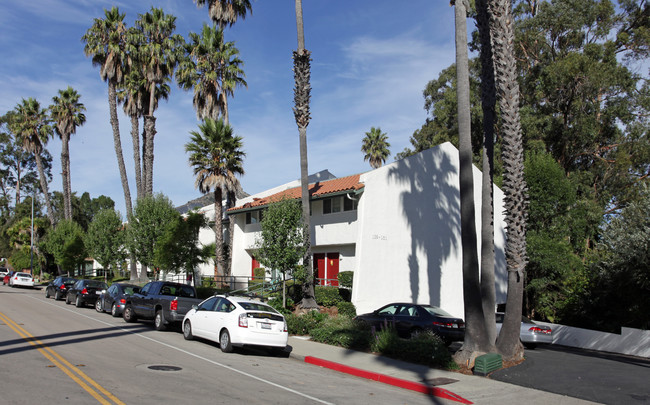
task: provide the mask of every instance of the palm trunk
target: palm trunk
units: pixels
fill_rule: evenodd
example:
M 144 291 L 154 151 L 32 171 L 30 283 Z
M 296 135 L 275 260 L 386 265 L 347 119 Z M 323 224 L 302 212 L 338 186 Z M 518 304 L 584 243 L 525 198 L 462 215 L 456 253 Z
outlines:
M 216 270 L 215 275 L 218 278 L 223 275 L 224 266 L 223 249 L 223 233 L 222 214 L 223 216 L 222 207 L 222 190 L 220 186 L 217 186 L 214 191 L 214 195 L 215 201 L 214 205 L 215 217 L 215 256 Z
M 301 186 L 302 214 L 304 223 L 303 232 L 303 242 L 306 247 L 302 264 L 307 273 L 307 278 L 304 282 L 302 288 L 303 297 L 300 306 L 305 309 L 311 309 L 318 308 L 315 298 L 314 289 L 314 276 L 311 261 L 311 236 L 308 182 L 308 165 L 306 129 L 310 119 L 309 109 L 310 91 L 310 52 L 305 49 L 302 8 L 302 0 L 295 0 L 296 20 L 297 27 L 298 49 L 294 54 L 294 72 L 295 82 L 294 99 L 295 103 L 294 114 L 299 130 L 300 152 Z
M 70 203 L 71 193 L 69 187 L 69 137 L 65 135 L 61 136 L 62 144 L 61 158 L 62 174 L 62 178 L 64 210 L 64 218 L 68 220 L 72 219 L 71 210 L 71 201 Z
M 461 223 L 462 264 L 463 280 L 463 294 L 466 325 L 464 342 L 462 347 L 454 357 L 457 363 L 472 366 L 475 358 L 480 352 L 485 352 L 489 346 L 486 335 L 481 296 L 479 274 L 479 266 L 477 248 L 477 239 L 475 223 L 475 213 L 472 158 L 469 76 L 466 24 L 467 6 L 466 0 L 457 0 L 455 5 L 456 39 L 457 101 L 457 109 L 459 133 L 459 176 Z
M 489 29 L 489 15 L 486 0 L 477 0 L 476 4 L 477 12 L 477 23 L 481 45 L 480 51 L 481 69 L 481 95 L 483 115 L 483 125 L 484 137 L 482 171 L 481 250 L 481 293 L 486 332 L 491 351 L 495 351 L 496 331 L 495 311 L 496 307 L 494 233 L 493 178 L 494 131 L 496 94 L 494 79 L 494 66 L 492 62 L 492 54 L 491 37 Z
M 42 192 L 43 192 L 46 205 L 47 209 L 47 213 L 49 220 L 53 228 L 55 225 L 55 220 L 52 206 L 49 195 L 48 187 L 46 179 L 43 165 L 40 153 L 35 153 L 35 158 L 39 174 L 39 178 Z
M 490 21 L 493 38 L 495 69 L 503 123 L 502 154 L 505 171 L 503 184 L 507 233 L 506 260 L 508 275 L 508 292 L 503 326 L 497 340 L 497 347 L 506 360 L 517 360 L 523 358 L 523 348 L 519 339 L 520 324 L 522 311 L 524 272 L 527 261 L 525 233 L 526 229 L 527 206 L 526 185 L 523 175 L 523 150 L 519 111 L 519 91 L 513 45 L 514 37 L 512 18 L 509 0 L 490 0 L 491 17 Z
M 156 132 L 155 127 L 155 122 L 156 118 L 152 115 L 144 116 L 144 131 L 146 135 L 143 143 L 144 153 L 143 161 L 144 173 L 144 185 L 145 195 L 153 195 L 153 173 L 154 151 L 154 137 Z
M 137 115 L 132 115 L 131 120 L 132 130 L 131 130 L 133 149 L 133 153 L 135 172 L 136 185 L 137 199 L 139 200 L 144 196 L 142 184 L 142 169 L 140 155 L 139 128 L 139 120 Z
M 127 218 L 131 216 L 132 212 L 132 204 L 127 174 L 126 171 L 121 144 L 117 111 L 116 90 L 114 81 L 110 80 L 109 83 L 109 89 L 108 93 L 110 112 L 110 120 L 113 131 L 114 145 L 115 150 L 125 199 L 126 212 Z

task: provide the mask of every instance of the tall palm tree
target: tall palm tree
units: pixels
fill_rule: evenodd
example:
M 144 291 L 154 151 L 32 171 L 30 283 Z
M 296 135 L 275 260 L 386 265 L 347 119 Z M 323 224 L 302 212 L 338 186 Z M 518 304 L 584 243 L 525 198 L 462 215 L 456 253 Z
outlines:
M 44 146 L 52 135 L 52 129 L 45 109 L 42 109 L 39 102 L 32 98 L 28 98 L 21 101 L 14 109 L 15 115 L 10 125 L 12 132 L 16 135 L 17 139 L 22 145 L 24 150 L 34 155 L 38 169 L 41 188 L 46 204 L 48 217 L 52 226 L 55 226 L 55 221 L 53 209 L 50 199 L 47 180 L 41 154 L 43 152 Z
M 369 161 L 370 165 L 373 169 L 377 169 L 383 165 L 390 154 L 390 143 L 386 142 L 388 138 L 386 133 L 382 133 L 380 128 L 371 127 L 370 131 L 365 133 L 365 136 L 362 142 L 361 150 L 364 154 L 364 161 Z
M 300 152 L 301 186 L 301 194 L 304 228 L 303 234 L 305 246 L 307 246 L 303 260 L 303 265 L 307 272 L 307 278 L 303 284 L 301 306 L 306 309 L 313 309 L 318 307 L 314 295 L 313 269 L 311 261 L 311 239 L 310 216 L 310 207 L 308 187 L 308 165 L 306 129 L 310 120 L 310 112 L 309 105 L 311 88 L 310 83 L 310 52 L 305 47 L 302 6 L 302 0 L 295 0 L 296 20 L 297 27 L 298 49 L 293 51 L 295 84 L 294 91 L 294 116 L 299 130 Z
M 176 16 L 165 14 L 162 9 L 152 7 L 149 13 L 141 14 L 135 24 L 142 34 L 142 41 L 138 51 L 137 59 L 142 68 L 149 90 L 149 97 L 148 110 L 145 110 L 144 121 L 144 130 L 145 136 L 143 140 L 144 155 L 143 164 L 143 176 L 145 192 L 150 196 L 153 192 L 153 170 L 154 154 L 155 118 L 154 113 L 157 106 L 156 93 L 156 87 L 162 85 L 171 77 L 178 62 L 184 38 L 177 34 L 173 34 L 176 28 Z
M 475 208 L 474 203 L 470 107 L 469 70 L 466 21 L 469 4 L 469 0 L 455 0 L 455 21 L 457 88 L 457 108 L 459 135 L 459 175 L 462 259 L 464 308 L 466 324 L 465 336 L 462 348 L 455 354 L 455 361 L 460 364 L 464 364 L 468 361 L 473 364 L 476 353 L 489 345 L 485 331 L 480 288 L 476 230 L 475 225 Z
M 233 95 L 234 87 L 247 85 L 242 67 L 243 61 L 238 57 L 239 53 L 233 42 L 224 42 L 223 30 L 204 24 L 200 35 L 192 32 L 189 35 L 189 42 L 185 45 L 186 57 L 180 63 L 176 73 L 176 79 L 180 87 L 185 90 L 194 89 L 193 104 L 199 119 L 211 118 L 215 120 L 222 115 L 226 124 L 229 124 L 227 108 L 227 97 Z
M 216 253 L 216 276 L 224 275 L 223 239 L 222 208 L 222 189 L 234 188 L 235 176 L 244 174 L 243 161 L 245 154 L 242 150 L 242 138 L 233 134 L 233 129 L 222 120 L 215 120 L 208 118 L 199 127 L 199 131 L 191 131 L 191 141 L 185 145 L 186 152 L 190 154 L 189 159 L 190 164 L 193 168 L 193 172 L 196 177 L 195 184 L 201 193 L 207 193 L 213 190 L 214 195 Z
M 232 26 L 240 16 L 243 20 L 247 13 L 252 13 L 252 7 L 249 0 L 194 0 L 198 8 L 208 4 L 208 10 L 210 18 L 222 29 L 227 25 Z
M 527 216 L 527 188 L 524 176 L 523 142 L 519 111 L 519 89 L 514 51 L 514 31 L 510 0 L 490 0 L 488 4 L 491 12 L 490 21 L 490 30 L 493 36 L 493 55 L 501 116 L 503 122 L 502 145 L 502 158 L 504 167 L 503 186 L 505 206 L 505 217 L 507 233 L 506 262 L 508 273 L 508 291 L 503 326 L 496 342 L 498 350 L 508 359 L 514 360 L 523 358 L 523 348 L 519 339 L 520 319 L 522 311 L 524 275 L 527 260 L 525 233 Z
M 125 14 L 121 14 L 116 6 L 109 10 L 105 10 L 105 19 L 95 18 L 93 24 L 83 36 L 81 41 L 85 42 L 84 51 L 86 55 L 92 57 L 93 65 L 100 67 L 100 77 L 108 83 L 108 98 L 110 114 L 110 121 L 113 132 L 114 144 L 125 200 L 127 218 L 132 214 L 132 203 L 126 170 L 122 151 L 117 110 L 116 87 L 122 82 L 126 65 L 130 63 L 126 50 L 126 35 L 127 29 L 124 22 Z M 132 277 L 134 269 L 132 266 Z
M 70 159 L 69 150 L 69 142 L 71 135 L 76 133 L 77 127 L 83 125 L 86 121 L 86 115 L 83 113 L 86 109 L 84 104 L 79 102 L 80 96 L 72 87 L 68 86 L 66 90 L 59 90 L 59 96 L 54 96 L 52 100 L 54 104 L 50 107 L 50 114 L 52 119 L 55 123 L 55 131 L 62 141 L 61 162 L 62 167 L 64 210 L 64 217 L 68 220 L 72 220 Z

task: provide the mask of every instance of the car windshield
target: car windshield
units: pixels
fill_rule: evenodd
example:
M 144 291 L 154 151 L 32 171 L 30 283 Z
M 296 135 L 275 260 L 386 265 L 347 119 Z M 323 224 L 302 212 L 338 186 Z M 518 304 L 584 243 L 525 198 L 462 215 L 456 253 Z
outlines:
M 103 289 L 107 288 L 105 283 L 98 281 L 91 281 L 86 285 L 89 287 L 91 287 Z
M 453 316 L 442 309 L 441 308 L 427 305 L 423 305 L 422 308 L 423 308 L 430 314 L 434 316 L 452 317 Z
M 269 312 L 278 313 L 275 309 L 267 305 L 255 302 L 238 302 L 238 304 L 242 306 L 245 310 L 264 311 Z
M 124 293 L 127 294 L 131 295 L 134 294 L 135 290 L 137 287 L 131 286 L 127 286 L 125 287 L 124 288 Z

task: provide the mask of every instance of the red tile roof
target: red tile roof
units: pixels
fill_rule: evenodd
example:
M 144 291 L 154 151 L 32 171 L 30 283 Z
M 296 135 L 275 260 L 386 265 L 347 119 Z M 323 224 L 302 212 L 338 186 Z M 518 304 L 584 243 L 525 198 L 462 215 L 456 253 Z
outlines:
M 356 191 L 364 188 L 364 184 L 359 182 L 360 174 L 319 182 L 313 183 L 309 185 L 309 190 L 310 198 L 320 197 L 325 195 L 348 191 Z M 284 199 L 301 199 L 301 187 L 294 187 L 263 198 L 254 198 L 254 200 L 241 206 L 231 208 L 227 211 L 234 211 L 259 207 Z

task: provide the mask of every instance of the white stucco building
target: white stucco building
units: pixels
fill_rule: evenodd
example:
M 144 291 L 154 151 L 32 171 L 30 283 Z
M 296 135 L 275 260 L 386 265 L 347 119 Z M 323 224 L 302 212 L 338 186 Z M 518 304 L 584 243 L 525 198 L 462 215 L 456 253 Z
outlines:
M 425 303 L 441 307 L 456 316 L 463 317 L 462 262 L 460 227 L 460 211 L 458 151 L 452 144 L 446 143 L 363 174 L 334 179 L 327 171 L 320 172 L 310 185 L 311 211 L 311 238 L 314 268 L 320 279 L 335 280 L 339 271 L 354 271 L 352 298 L 358 313 L 369 312 L 387 303 L 398 301 Z M 231 220 L 235 221 L 233 240 L 232 276 L 246 278 L 252 276 L 252 270 L 260 265 L 255 260 L 255 243 L 260 231 L 259 219 L 262 211 L 268 203 L 276 198 L 286 197 L 301 198 L 298 180 L 237 201 L 236 207 L 228 211 Z M 506 291 L 505 248 L 505 226 L 503 220 L 503 192 L 494 187 L 495 214 L 496 292 L 498 302 L 505 302 Z M 480 230 L 481 172 L 474 167 L 474 186 L 478 249 L 480 253 Z M 200 236 L 203 243 L 215 240 L 208 230 Z M 203 274 L 214 274 L 212 269 L 202 269 Z M 209 215 L 210 207 L 204 207 L 203 211 Z

